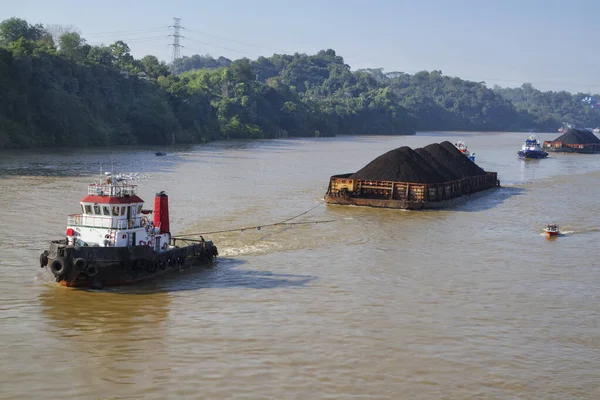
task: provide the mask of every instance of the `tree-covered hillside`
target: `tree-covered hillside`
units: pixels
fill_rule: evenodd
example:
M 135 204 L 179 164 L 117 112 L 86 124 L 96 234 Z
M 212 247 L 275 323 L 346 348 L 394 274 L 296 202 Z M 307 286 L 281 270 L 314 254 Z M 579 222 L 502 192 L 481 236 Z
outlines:
M 553 92 L 542 92 L 536 89 L 528 82 L 517 88 L 502 88 L 496 85 L 493 89 L 515 105 L 516 109 L 523 113 L 531 116 L 534 125 L 554 130 L 559 126 L 564 123 L 580 127 L 600 127 L 600 105 L 596 99 L 600 99 L 600 95 L 594 95 L 579 93 L 573 95 L 567 91 Z
M 384 73 L 381 69 L 353 71 L 334 50 L 323 50 L 314 55 L 298 54 L 235 60 L 196 55 L 179 59 L 176 70 L 185 72 L 173 76 L 170 66 L 151 55 L 135 60 L 125 42 L 119 41 L 107 46 L 90 46 L 76 31 L 51 31 L 40 24 L 32 25 L 22 19 L 12 18 L 0 23 L 0 148 L 8 148 L 142 144 L 194 143 L 231 138 L 270 138 L 292 136 L 328 136 L 340 134 L 413 134 L 417 130 L 474 130 L 555 129 L 563 120 L 585 126 L 599 126 L 598 109 L 587 107 L 582 94 L 540 92 L 526 85 L 516 89 L 489 89 L 483 84 L 445 76 L 440 71 L 422 72 L 413 75 L 402 73 Z

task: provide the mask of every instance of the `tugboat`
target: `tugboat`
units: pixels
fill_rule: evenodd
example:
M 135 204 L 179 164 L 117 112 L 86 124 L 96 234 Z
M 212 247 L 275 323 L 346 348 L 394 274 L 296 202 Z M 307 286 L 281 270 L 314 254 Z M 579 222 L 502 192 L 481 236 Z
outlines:
M 552 238 L 560 235 L 561 234 L 559 228 L 560 227 L 556 224 L 548 224 L 545 230 L 545 234 L 546 238 Z
M 205 262 L 211 262 L 219 253 L 212 241 L 205 241 L 203 237 L 196 238 L 172 237 L 169 225 L 168 196 L 163 192 L 156 193 L 153 210 L 143 210 L 144 201 L 136 195 L 137 185 L 133 185 L 131 176 L 118 175 L 114 176 L 107 172 L 99 182 L 89 184 L 87 195 L 80 200 L 82 213 L 69 215 L 67 219 L 66 238 L 52 241 L 49 248 L 40 255 L 40 266 L 48 268 L 54 276 L 57 283 L 63 286 L 97 288 L 130 284 L 162 275 L 170 271 L 183 269 Z M 153 221 L 148 218 L 148 214 L 153 214 Z
M 472 161 L 475 162 L 475 153 L 471 154 L 465 142 L 461 140 L 462 141 L 456 141 L 454 144 L 460 151 Z
M 524 158 L 539 159 L 545 158 L 549 155 L 546 151 L 542 150 L 540 142 L 535 135 L 530 135 L 526 140 L 522 146 L 522 149 L 517 153 L 520 158 Z

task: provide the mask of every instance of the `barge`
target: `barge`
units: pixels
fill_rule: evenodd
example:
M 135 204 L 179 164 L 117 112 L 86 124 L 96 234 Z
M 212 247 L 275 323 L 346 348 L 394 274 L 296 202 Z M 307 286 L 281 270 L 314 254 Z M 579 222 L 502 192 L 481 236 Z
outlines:
M 565 143 L 561 141 L 555 140 L 557 141 L 544 141 L 543 146 L 544 150 L 551 152 L 573 153 L 590 154 L 600 154 L 600 143 Z
M 589 130 L 585 129 L 580 129 L 570 128 L 553 141 L 543 141 L 543 149 L 549 152 L 575 153 L 590 154 L 600 154 L 600 139 Z
M 416 210 L 446 207 L 454 200 L 464 196 L 496 187 L 500 185 L 496 172 L 488 172 L 482 175 L 440 183 L 421 183 L 355 179 L 351 178 L 352 173 L 331 176 L 325 198 L 325 202 L 332 204 L 364 206 L 399 209 Z
M 80 200 L 81 213 L 67 216 L 66 238 L 52 241 L 49 246 L 40 256 L 40 267 L 48 269 L 60 286 L 100 288 L 134 283 L 163 275 L 169 272 L 211 262 L 218 254 L 217 248 L 212 241 L 205 240 L 201 236 L 197 238 L 175 237 L 171 236 L 169 223 L 168 196 L 162 191 L 155 195 L 153 210 L 143 209 L 144 201 L 136 195 L 137 185 L 132 184 L 129 178 L 118 175 L 114 176 L 107 173 L 99 182 L 89 184 L 87 195 Z

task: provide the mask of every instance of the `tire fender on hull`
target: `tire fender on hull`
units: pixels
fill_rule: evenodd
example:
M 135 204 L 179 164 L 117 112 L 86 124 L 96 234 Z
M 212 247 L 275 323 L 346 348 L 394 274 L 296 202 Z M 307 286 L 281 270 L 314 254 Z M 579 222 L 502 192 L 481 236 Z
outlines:
M 48 252 L 47 250 L 42 253 L 41 252 L 40 259 L 40 266 L 41 268 L 45 267 L 48 263 Z
M 68 270 L 69 266 L 69 265 L 66 259 L 62 257 L 61 257 L 54 259 L 50 266 L 50 269 L 54 276 L 58 278 L 65 276 Z
M 73 263 L 76 269 L 76 270 L 85 271 L 86 269 L 87 263 L 85 259 L 83 258 L 76 258 Z
M 85 272 L 88 277 L 95 277 L 98 273 L 98 269 L 96 265 L 89 265 L 85 270 Z

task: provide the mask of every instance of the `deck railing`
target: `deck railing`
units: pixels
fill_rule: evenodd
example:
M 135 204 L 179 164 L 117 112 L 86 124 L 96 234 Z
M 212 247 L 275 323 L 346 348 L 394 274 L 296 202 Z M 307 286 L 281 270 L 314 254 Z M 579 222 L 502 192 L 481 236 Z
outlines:
M 104 183 L 100 184 L 92 184 L 88 185 L 88 195 L 95 196 L 131 196 L 136 195 L 137 185 L 131 185 L 125 184 L 123 185 Z

